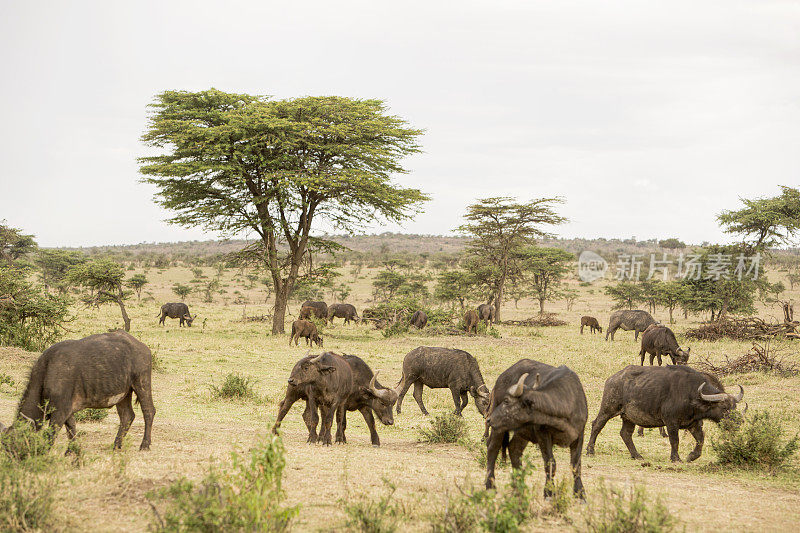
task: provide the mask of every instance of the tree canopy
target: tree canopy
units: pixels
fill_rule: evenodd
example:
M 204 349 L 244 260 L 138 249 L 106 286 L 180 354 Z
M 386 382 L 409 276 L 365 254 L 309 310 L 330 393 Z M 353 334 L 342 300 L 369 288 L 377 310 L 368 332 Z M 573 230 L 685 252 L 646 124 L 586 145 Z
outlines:
M 745 206 L 738 210 L 724 211 L 716 217 L 727 233 L 739 234 L 747 245 L 754 250 L 759 250 L 783 244 L 789 244 L 800 231 L 800 190 L 786 186 L 781 186 L 781 195 L 772 198 L 740 199 Z
M 187 226 L 197 226 L 229 236 L 252 231 L 260 237 L 255 249 L 271 275 L 276 295 L 272 330 L 275 334 L 284 331 L 285 307 L 306 256 L 314 245 L 324 246 L 325 240 L 312 236 L 312 224 L 316 221 L 351 234 L 376 220 L 403 221 L 413 214 L 427 197 L 417 189 L 401 187 L 391 182 L 393 175 L 405 173 L 400 160 L 420 150 L 417 140 L 423 131 L 409 127 L 402 118 L 388 114 L 384 101 L 338 97 L 308 97 L 274 100 L 269 97 L 227 93 L 212 89 L 199 92 L 167 91 L 157 95 L 143 142 L 161 153 L 140 158 L 140 170 L 145 176 L 144 181 L 157 186 L 157 203 L 175 213 L 170 222 Z

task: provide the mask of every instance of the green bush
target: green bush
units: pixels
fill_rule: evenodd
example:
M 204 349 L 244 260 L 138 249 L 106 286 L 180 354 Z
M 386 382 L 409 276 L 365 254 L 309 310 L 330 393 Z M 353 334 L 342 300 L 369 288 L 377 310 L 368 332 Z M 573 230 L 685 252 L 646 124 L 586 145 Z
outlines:
M 256 400 L 257 396 L 253 389 L 255 381 L 250 377 L 235 373 L 230 373 L 225 378 L 221 386 L 211 385 L 212 394 L 215 398 L 243 400 Z
M 0 459 L 0 531 L 49 531 L 55 520 L 53 509 L 57 479 L 51 470 L 44 473 L 32 471 L 28 468 L 26 462 L 11 461 L 7 458 Z
M 407 333 L 409 330 L 409 326 L 407 322 L 401 321 L 397 321 L 381 331 L 382 335 L 386 338 Z
M 398 524 L 404 513 L 404 509 L 401 503 L 392 499 L 397 487 L 385 479 L 383 481 L 387 490 L 381 497 L 376 500 L 370 498 L 363 494 L 357 499 L 342 502 L 344 511 L 347 516 L 345 526 L 348 531 L 359 531 L 365 533 L 392 533 L 398 529 Z
M 37 431 L 32 424 L 26 421 L 16 421 L 12 426 L 12 430 L 0 435 L 0 440 L 7 459 L 18 462 L 31 460 L 37 458 L 47 455 L 52 446 L 52 428 L 48 425 Z
M 591 532 L 604 533 L 633 533 L 642 532 L 655 533 L 677 531 L 680 521 L 672 515 L 659 497 L 654 501 L 649 498 L 644 487 L 639 486 L 633 487 L 628 491 L 614 488 L 609 489 L 602 483 L 598 489 L 599 503 L 592 506 L 585 515 L 586 529 Z
M 95 409 L 91 408 L 88 408 L 74 413 L 74 417 L 77 422 L 84 422 L 88 421 L 93 422 L 100 421 L 108 417 L 109 410 L 106 408 Z
M 797 434 L 784 443 L 782 438 L 784 431 L 782 424 L 766 411 L 757 411 L 747 418 L 737 412 L 733 412 L 719 423 L 719 437 L 711 439 L 711 446 L 717 456 L 717 463 L 746 468 L 765 468 L 773 470 L 784 467 L 791 460 L 798 448 L 798 438 Z
M 274 532 L 287 531 L 298 511 L 297 507 L 283 507 L 285 495 L 282 489 L 282 476 L 285 465 L 284 447 L 279 436 L 270 435 L 260 440 L 245 457 L 233 452 L 230 466 L 212 468 L 202 481 L 195 483 L 184 478 L 161 490 L 147 494 L 155 513 L 154 530 L 166 532 L 205 531 L 267 531 Z M 153 501 L 166 502 L 167 508 L 160 514 Z
M 443 414 L 437 414 L 430 422 L 431 428 L 419 428 L 420 442 L 437 443 L 456 443 L 467 437 L 467 428 L 466 423 L 463 418 L 452 413 L 448 412 Z

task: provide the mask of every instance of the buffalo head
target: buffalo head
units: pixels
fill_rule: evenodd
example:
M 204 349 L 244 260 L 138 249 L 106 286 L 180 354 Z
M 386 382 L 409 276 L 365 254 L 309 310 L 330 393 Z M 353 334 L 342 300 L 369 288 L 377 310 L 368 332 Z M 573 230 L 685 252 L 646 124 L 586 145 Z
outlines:
M 490 426 L 499 429 L 517 427 L 526 421 L 526 412 L 527 403 L 523 395 L 526 390 L 525 382 L 530 373 L 523 373 L 516 383 L 510 387 L 506 392 L 505 398 L 496 406 L 488 416 L 487 421 Z M 529 391 L 533 391 L 537 389 L 540 383 L 540 374 L 537 373 L 534 386 L 527 389 Z
M 706 417 L 716 422 L 718 422 L 729 413 L 736 408 L 738 403 L 742 400 L 744 393 L 743 388 L 739 385 L 739 393 L 735 395 L 726 392 L 714 393 L 703 393 L 707 382 L 703 381 L 697 389 L 698 396 L 705 406 L 706 413 Z
M 475 400 L 476 409 L 477 408 L 481 415 L 485 417 L 490 404 L 490 399 L 491 393 L 485 384 L 476 389 L 470 390 Z
M 679 348 L 676 352 L 675 364 L 680 365 L 684 365 L 688 364 L 690 353 L 691 348 L 687 348 L 685 351 Z
M 289 384 L 295 386 L 301 386 L 315 381 L 318 376 L 330 373 L 335 371 L 336 367 L 331 364 L 331 362 L 324 357 L 328 353 L 324 353 L 315 357 L 302 361 L 294 367 L 288 381 Z
M 369 405 L 384 425 L 391 425 L 394 423 L 392 411 L 395 404 L 398 398 L 398 393 L 392 389 L 386 388 L 378 388 L 376 380 L 380 371 L 376 371 L 371 380 L 368 387 L 363 387 L 363 392 L 373 397 Z
M 188 313 L 182 316 L 184 317 L 181 317 L 185 320 L 188 327 L 191 327 L 192 325 L 193 320 L 196 318 L 196 314 L 194 317 Z

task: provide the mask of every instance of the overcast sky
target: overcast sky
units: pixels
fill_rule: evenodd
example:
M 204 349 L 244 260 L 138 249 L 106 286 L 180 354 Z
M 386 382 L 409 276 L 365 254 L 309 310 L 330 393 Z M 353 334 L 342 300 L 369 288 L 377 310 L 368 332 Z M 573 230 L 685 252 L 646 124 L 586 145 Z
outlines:
M 724 240 L 714 218 L 719 211 L 740 206 L 738 198 L 778 194 L 778 184 L 797 186 L 800 161 L 800 3 L 776 1 L 605 2 L 538 1 L 424 2 L 271 2 L 1 2 L 0 39 L 2 121 L 0 125 L 0 219 L 33 234 L 43 246 L 118 244 L 213 238 L 197 229 L 185 229 L 162 222 L 169 214 L 152 203 L 153 187 L 140 183 L 135 159 L 145 151 L 139 139 L 146 125 L 147 105 L 156 93 L 168 89 L 202 90 L 208 88 L 277 96 L 330 95 L 385 99 L 393 112 L 427 131 L 421 142 L 425 151 L 405 161 L 411 173 L 397 177 L 397 183 L 420 188 L 432 196 L 423 214 L 402 226 L 379 226 L 371 230 L 444 234 L 458 225 L 467 205 L 479 197 L 509 195 L 523 199 L 563 195 L 562 213 L 571 220 L 556 231 L 561 237 L 677 237 L 692 243 Z

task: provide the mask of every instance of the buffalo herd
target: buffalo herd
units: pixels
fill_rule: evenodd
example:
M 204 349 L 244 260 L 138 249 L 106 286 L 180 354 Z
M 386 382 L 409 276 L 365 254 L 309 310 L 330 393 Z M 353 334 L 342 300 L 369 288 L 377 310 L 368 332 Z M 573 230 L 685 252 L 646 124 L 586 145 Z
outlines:
M 538 445 L 544 462 L 546 482 L 555 476 L 554 446 L 569 448 L 574 494 L 583 499 L 584 490 L 581 478 L 581 458 L 588 411 L 586 396 L 579 375 L 564 365 L 556 367 L 529 359 L 520 360 L 499 375 L 490 391 L 474 356 L 460 349 L 420 346 L 404 356 L 400 380 L 394 388 L 384 387 L 366 361 L 354 355 L 326 352 L 301 358 L 293 367 L 272 431 L 276 432 L 293 404 L 302 399 L 306 404 L 302 417 L 308 430 L 308 443 L 346 443 L 346 413 L 358 410 L 366 422 L 373 446 L 380 445 L 374 417 L 386 426 L 394 423 L 393 410 L 400 414 L 404 396 L 413 384 L 413 396 L 423 414 L 429 414 L 423 402 L 423 388 L 447 388 L 452 394 L 456 415 L 461 415 L 471 395 L 478 411 L 485 418 L 486 488 L 494 487 L 494 472 L 498 453 L 508 454 L 513 467 L 519 469 L 524 448 L 530 443 Z M 688 367 L 689 350 L 681 350 L 671 329 L 656 322 L 649 313 L 639 310 L 622 310 L 611 314 L 606 334 L 613 341 L 617 329 L 642 333 L 640 364 L 625 367 L 606 380 L 598 414 L 594 420 L 585 453 L 593 456 L 597 437 L 611 417 L 622 418 L 621 437 L 633 459 L 642 458 L 631 439 L 636 426 L 665 429 L 671 446 L 671 461 L 678 461 L 679 430 L 685 429 L 695 438 L 696 446 L 686 459 L 691 462 L 701 456 L 704 439 L 703 421 L 718 422 L 739 405 L 745 393 L 740 385 L 737 394 L 729 394 L 715 377 Z M 115 331 L 57 343 L 44 351 L 35 363 L 18 408 L 17 419 L 30 421 L 39 429 L 47 420 L 54 429 L 53 436 L 63 424 L 71 440 L 76 434 L 74 413 L 85 408 L 117 407 L 120 423 L 114 446 L 118 449 L 133 420 L 132 396 L 135 392 L 146 424 L 140 450 L 149 450 L 155 409 L 151 389 L 151 353 L 148 347 L 124 331 Z M 306 301 L 301 307 L 300 318 L 293 323 L 290 342 L 305 338 L 307 344 L 322 346 L 322 337 L 312 319 L 361 321 L 353 305 Z M 495 308 L 486 304 L 465 313 L 464 322 L 467 333 L 474 331 L 479 321 L 494 322 Z M 162 306 L 160 324 L 166 317 L 177 318 L 191 326 L 193 318 L 185 304 L 172 303 Z M 603 332 L 595 317 L 583 316 L 580 326 Z M 423 329 L 428 318 L 421 310 L 412 316 L 410 324 Z M 672 365 L 662 366 L 662 355 L 669 355 Z M 546 483 L 545 496 L 551 495 L 552 484 Z M 646 353 L 651 366 L 643 366 Z M 330 434 L 336 421 L 335 438 Z

